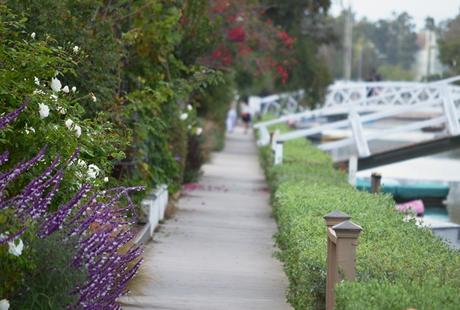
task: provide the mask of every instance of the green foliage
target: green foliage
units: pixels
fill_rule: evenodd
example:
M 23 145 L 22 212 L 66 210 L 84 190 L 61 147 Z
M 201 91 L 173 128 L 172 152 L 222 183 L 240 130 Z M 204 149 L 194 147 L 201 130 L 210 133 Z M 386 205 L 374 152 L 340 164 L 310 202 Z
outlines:
M 331 78 L 325 60 L 318 53 L 319 47 L 324 44 L 336 41 L 336 36 L 331 25 L 327 20 L 327 12 L 331 4 L 331 0 L 320 0 L 299 1 L 291 0 L 287 1 L 263 0 L 262 3 L 266 4 L 269 8 L 266 13 L 267 18 L 272 19 L 274 23 L 295 37 L 295 42 L 292 48 L 293 49 L 291 58 L 294 59 L 292 68 L 289 72 L 289 78 L 284 86 L 278 83 L 277 88 L 284 90 L 292 90 L 305 89 L 306 104 L 310 107 L 314 107 L 316 103 L 324 98 L 326 88 L 330 84 Z
M 37 41 L 47 37 L 49 48 L 61 53 L 62 64 L 57 69 L 49 68 L 46 74 L 33 73 L 41 79 L 50 80 L 58 69 L 60 79 L 77 88 L 76 97 L 71 100 L 81 117 L 90 117 L 99 123 L 98 127 L 89 123 L 86 125 L 105 133 L 108 141 L 98 139 L 99 135 L 93 135 L 92 140 L 87 143 L 82 138 L 79 142 L 84 160 L 103 166 L 108 172 L 112 169 L 113 182 L 136 185 L 146 185 L 148 189 L 162 183 L 170 184 L 170 191 L 176 191 L 181 185 L 187 155 L 187 133 L 197 130 L 191 115 L 185 123 L 178 118 L 182 113 L 195 114 L 185 108 L 195 93 L 203 93 L 205 99 L 208 94 L 202 91 L 224 81 L 220 73 L 197 64 L 197 59 L 212 49 L 217 37 L 209 34 L 214 31 L 214 24 L 207 16 L 208 3 L 203 0 L 183 1 L 150 0 L 140 2 L 120 0 L 110 1 L 69 0 L 59 1 L 42 0 L 32 1 L 7 1 L 8 6 L 21 17 L 26 36 L 35 31 Z M 222 105 L 215 109 L 210 99 L 201 100 L 210 102 L 209 111 L 222 111 Z M 109 162 L 95 161 L 94 157 L 105 156 Z M 102 152 L 91 150 L 90 143 L 97 145 Z M 29 74 L 29 82 L 33 91 L 33 75 Z M 53 131 L 33 123 L 41 130 Z M 137 201 L 145 193 L 138 193 Z M 107 123 L 113 123 L 112 129 Z M 76 140 L 72 147 L 76 147 Z
M 188 150 L 186 159 L 185 164 L 184 179 L 184 183 L 196 182 L 201 175 L 201 167 L 204 163 L 206 159 L 205 156 L 206 155 L 203 149 L 204 147 L 204 137 L 196 135 L 191 135 L 188 139 L 187 151 Z
M 25 239 L 26 248 L 32 260 L 29 264 L 36 267 L 24 274 L 23 282 L 20 289 L 12 301 L 11 307 L 14 309 L 63 309 L 77 301 L 78 295 L 72 294 L 72 290 L 78 285 L 83 283 L 86 278 L 86 270 L 82 268 L 77 268 L 72 265 L 76 249 L 76 243 L 63 232 L 57 232 L 44 239 L 39 238 Z M 22 256 L 13 258 L 20 260 Z M 63 243 L 63 239 L 68 241 Z
M 80 46 L 82 54 L 78 69 L 78 77 L 66 76 L 66 80 L 72 85 L 75 85 L 81 94 L 86 95 L 90 93 L 95 93 L 98 100 L 95 104 L 88 95 L 83 100 L 85 107 L 85 113 L 93 115 L 104 105 L 110 104 L 117 93 L 120 82 L 121 68 L 120 63 L 123 57 L 123 43 L 119 38 L 118 32 L 123 24 L 120 20 L 128 13 L 128 9 L 123 9 L 122 1 L 112 1 L 106 5 L 100 0 L 55 1 L 51 0 L 10 0 L 6 2 L 9 8 L 21 15 L 27 20 L 26 27 L 28 33 L 36 32 L 38 40 L 50 34 L 61 46 L 70 44 Z
M 121 159 L 125 155 L 119 150 L 125 146 L 124 142 L 119 140 L 111 124 L 99 114 L 90 119 L 85 117 L 85 110 L 79 92 L 69 91 L 73 84 L 68 84 L 64 76 L 74 75 L 78 62 L 69 47 L 59 47 L 51 37 L 38 37 L 32 38 L 31 33 L 25 32 L 24 19 L 20 19 L 3 5 L 0 9 L 2 17 L 0 21 L 0 61 L 2 65 L 0 69 L 0 114 L 10 112 L 18 108 L 23 103 L 27 101 L 28 105 L 15 122 L 0 132 L 0 149 L 10 151 L 10 165 L 6 164 L 5 169 L 13 164 L 33 156 L 47 144 L 46 160 L 34 170 L 39 171 L 58 155 L 68 159 L 79 147 L 81 155 L 80 159 L 88 163 L 74 166 L 66 174 L 63 184 L 69 191 L 61 191 L 56 200 L 56 204 L 70 197 L 71 189 L 76 189 L 81 183 L 89 181 L 96 186 L 102 186 L 104 177 L 110 173 L 113 159 Z M 87 164 L 95 164 L 101 171 L 96 179 L 87 179 Z M 68 87 L 68 92 L 51 90 L 51 80 L 55 77 Z M 10 194 L 14 194 L 28 180 L 27 176 L 8 189 Z M 40 109 L 48 109 L 47 113 L 40 115 Z
M 446 30 L 442 33 L 441 38 L 439 41 L 439 46 L 440 58 L 441 62 L 448 66 L 453 74 L 460 74 L 460 15 L 449 22 Z
M 86 270 L 82 268 L 76 268 L 72 264 L 77 247 L 74 237 L 68 237 L 65 232 L 59 231 L 44 239 L 36 237 L 36 226 L 31 221 L 27 230 L 21 237 L 24 247 L 21 255 L 17 256 L 10 253 L 8 243 L 0 245 L 0 297 L 9 299 L 13 309 L 61 309 L 76 301 L 77 296 L 70 293 L 76 286 L 83 283 L 86 278 Z M 19 224 L 14 217 L 10 216 L 11 210 L 0 213 L 0 226 L 16 230 L 20 228 Z
M 197 107 L 197 111 L 199 116 L 216 122 L 224 126 L 228 110 L 235 97 L 233 78 L 234 78 L 232 74 L 228 73 L 223 75 L 222 80 L 218 83 L 209 86 L 201 92 L 195 94 L 191 99 L 192 103 Z
M 379 74 L 383 77 L 384 80 L 408 81 L 409 81 L 414 79 L 414 75 L 412 71 L 407 69 L 405 69 L 399 65 L 381 65 L 378 69 Z
M 345 282 L 338 286 L 337 290 L 338 294 L 337 307 L 338 310 L 367 310 L 390 309 L 412 309 L 423 310 L 440 309 L 453 310 L 457 309 L 460 301 L 458 291 L 458 287 L 447 284 L 440 285 L 437 279 L 433 281 L 428 279 L 422 283 L 415 283 L 408 281 L 402 281 L 395 283 L 385 280 L 376 281 L 372 280 L 365 283 L 359 283 Z
M 323 216 L 332 211 L 339 210 L 348 214 L 363 228 L 357 250 L 357 281 L 353 283 L 343 282 L 337 288 L 337 309 L 405 309 L 411 307 L 418 309 L 454 309 L 458 304 L 458 290 L 460 286 L 460 255 L 432 234 L 430 230 L 417 227 L 414 220 L 404 222 L 402 214 L 395 211 L 394 202 L 390 195 L 362 193 L 348 185 L 344 174 L 334 169 L 329 157 L 304 140 L 286 142 L 284 146 L 285 157 L 283 165 L 272 166 L 272 156 L 269 147 L 260 149 L 261 158 L 273 194 L 272 198 L 279 229 L 276 239 L 281 251 L 279 255 L 289 279 L 288 299 L 295 309 L 324 309 L 326 272 L 326 236 Z
M 373 80 L 378 79 L 377 72 L 386 79 L 400 79 L 409 80 L 414 78 L 410 73 L 415 60 L 415 56 L 418 49 L 416 32 L 412 17 L 405 12 L 398 14 L 393 14 L 389 19 L 381 19 L 375 22 L 370 21 L 364 18 L 355 22 L 353 26 L 353 40 L 352 79 Z M 330 21 L 338 38 L 338 44 L 330 45 L 325 48 L 328 66 L 333 76 L 340 79 L 343 77 L 344 29 L 348 12 L 343 11 L 341 15 Z
M 398 14 L 394 14 L 390 20 L 380 20 L 375 23 L 371 23 L 366 21 L 361 21 L 359 30 L 361 30 L 359 34 L 372 42 L 377 49 L 385 58 L 385 63 L 392 65 L 400 65 L 405 69 L 410 69 L 411 66 L 415 59 L 415 54 L 417 50 L 415 27 L 411 16 L 405 12 Z

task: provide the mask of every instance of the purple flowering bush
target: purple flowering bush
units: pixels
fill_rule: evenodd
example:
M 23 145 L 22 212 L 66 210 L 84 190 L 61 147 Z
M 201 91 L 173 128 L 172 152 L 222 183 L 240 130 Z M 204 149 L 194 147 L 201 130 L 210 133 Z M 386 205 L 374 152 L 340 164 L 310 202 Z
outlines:
M 128 193 L 142 189 L 138 187 L 130 188 L 119 187 L 97 192 L 90 183 L 84 184 L 73 194 L 72 198 L 61 204 L 52 212 L 49 208 L 57 192 L 61 190 L 61 184 L 65 169 L 78 159 L 78 151 L 65 162 L 59 155 L 39 174 L 35 176 L 16 194 L 8 191 L 10 185 L 39 165 L 45 157 L 47 147 L 43 147 L 35 156 L 0 172 L 0 215 L 3 220 L 0 230 L 0 257 L 2 273 L 0 284 L 0 295 L 10 301 L 14 308 L 31 308 L 36 309 L 59 308 L 118 309 L 116 298 L 125 292 L 127 281 L 134 276 L 142 261 L 140 257 L 142 249 L 129 243 L 133 237 L 126 214 L 134 208 Z M 14 120 L 27 106 L 23 105 L 18 109 L 0 118 L 0 130 Z M 0 164 L 3 165 L 9 161 L 9 151 L 4 151 L 0 156 Z M 10 272 L 19 270 L 18 274 L 12 276 Z M 29 242 L 36 247 L 28 249 Z M 7 221 L 8 215 L 14 220 Z

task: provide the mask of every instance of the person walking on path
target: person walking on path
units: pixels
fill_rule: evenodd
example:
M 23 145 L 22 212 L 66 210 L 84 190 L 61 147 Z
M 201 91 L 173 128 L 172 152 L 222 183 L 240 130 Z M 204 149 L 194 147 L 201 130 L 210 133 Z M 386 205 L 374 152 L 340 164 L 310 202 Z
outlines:
M 243 101 L 241 104 L 241 115 L 240 113 L 244 126 L 244 133 L 247 133 L 251 120 L 251 110 L 249 106 L 246 102 L 247 101 Z

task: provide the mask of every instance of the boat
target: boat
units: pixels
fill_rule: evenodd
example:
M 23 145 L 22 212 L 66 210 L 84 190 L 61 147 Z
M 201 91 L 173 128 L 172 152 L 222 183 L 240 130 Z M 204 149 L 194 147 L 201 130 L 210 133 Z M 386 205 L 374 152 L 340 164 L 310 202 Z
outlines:
M 397 210 L 404 213 L 408 213 L 410 212 L 414 213 L 418 216 L 422 216 L 424 213 L 425 209 L 423 201 L 420 199 L 416 199 L 418 200 L 414 200 L 403 203 L 397 204 L 395 206 Z

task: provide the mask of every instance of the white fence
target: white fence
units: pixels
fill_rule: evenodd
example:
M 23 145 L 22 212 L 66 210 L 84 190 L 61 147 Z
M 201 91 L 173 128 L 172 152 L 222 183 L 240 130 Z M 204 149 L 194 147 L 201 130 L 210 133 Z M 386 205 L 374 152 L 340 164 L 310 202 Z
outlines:
M 302 98 L 304 94 L 303 89 L 301 91 L 286 93 L 271 95 L 265 97 L 251 96 L 249 97 L 248 104 L 253 114 L 265 114 L 269 112 L 280 113 L 284 110 L 289 113 L 295 113 L 298 108 L 298 101 Z
M 460 76 L 432 83 L 385 82 L 371 83 L 356 83 L 350 84 L 348 89 L 342 85 L 329 93 L 328 98 L 341 98 L 340 101 L 327 101 L 324 108 L 284 116 L 274 120 L 258 123 L 254 127 L 259 129 L 258 145 L 267 145 L 270 141 L 269 126 L 295 119 L 339 113 L 348 114 L 348 119 L 327 123 L 323 125 L 301 130 L 296 130 L 277 136 L 272 146 L 275 156 L 275 164 L 282 164 L 283 152 L 282 142 L 293 139 L 303 138 L 333 129 L 350 129 L 352 133 L 351 137 L 332 142 L 320 144 L 319 148 L 326 151 L 330 151 L 355 144 L 358 157 L 366 157 L 371 155 L 368 145 L 370 141 L 387 135 L 434 126 L 444 125 L 447 129 L 446 135 L 455 136 L 460 134 L 459 115 L 460 87 L 450 84 L 456 81 L 460 80 Z M 364 124 L 370 122 L 396 116 L 415 111 L 432 111 L 428 118 L 376 132 L 367 132 L 364 128 Z M 370 113 L 363 115 L 359 114 L 364 112 Z

